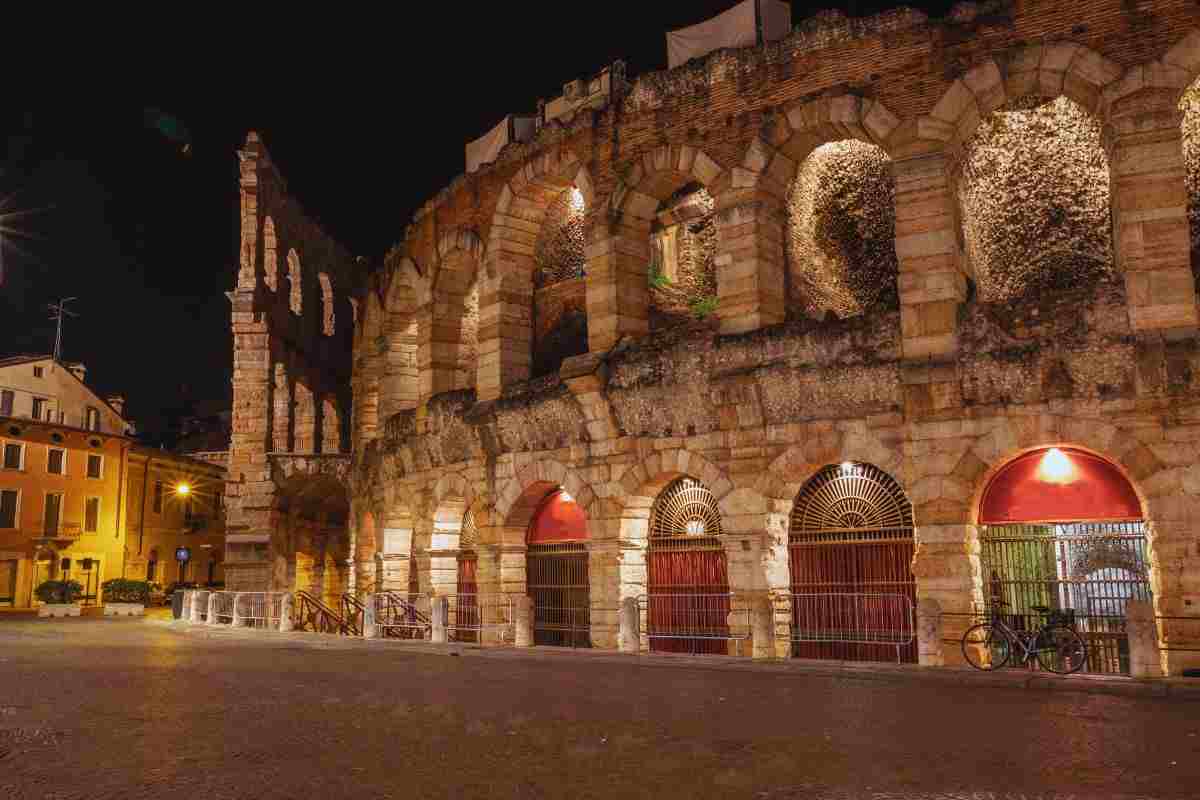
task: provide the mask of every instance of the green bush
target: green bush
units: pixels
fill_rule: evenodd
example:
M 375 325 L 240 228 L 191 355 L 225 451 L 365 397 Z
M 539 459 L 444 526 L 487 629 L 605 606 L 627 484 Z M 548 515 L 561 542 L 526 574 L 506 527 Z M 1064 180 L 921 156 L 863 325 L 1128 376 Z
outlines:
M 83 586 L 75 580 L 62 581 L 48 580 L 36 587 L 35 595 L 41 602 L 49 604 L 64 604 L 76 602 L 83 593 Z
M 103 594 L 104 599 L 109 602 L 138 603 L 144 604 L 148 603 L 151 586 L 147 581 L 123 579 L 112 579 L 102 584 Z
M 715 312 L 718 304 L 718 298 L 715 296 L 708 296 L 691 302 L 690 307 L 694 315 L 698 319 L 703 319 Z

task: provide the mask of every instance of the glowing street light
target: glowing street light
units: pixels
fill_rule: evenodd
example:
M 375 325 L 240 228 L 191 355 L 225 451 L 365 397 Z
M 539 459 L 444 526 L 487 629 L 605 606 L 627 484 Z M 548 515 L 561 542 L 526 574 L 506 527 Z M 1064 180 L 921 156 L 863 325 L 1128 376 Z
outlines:
M 1061 484 L 1069 483 L 1073 478 L 1075 469 L 1069 457 L 1057 448 L 1050 448 L 1043 456 L 1038 467 L 1038 477 L 1045 482 Z
M 180 496 L 188 496 L 191 492 L 191 488 L 189 484 L 185 482 L 178 484 L 175 488 L 175 493 Z

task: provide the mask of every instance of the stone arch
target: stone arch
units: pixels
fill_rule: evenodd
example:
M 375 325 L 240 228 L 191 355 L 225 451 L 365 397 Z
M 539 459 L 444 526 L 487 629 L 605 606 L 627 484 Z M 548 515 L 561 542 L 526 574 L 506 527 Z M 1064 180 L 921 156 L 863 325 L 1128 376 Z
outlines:
M 292 313 L 298 315 L 302 314 L 303 308 L 303 278 L 299 255 L 294 248 L 288 251 L 287 258 L 289 286 L 289 307 Z
M 542 496 L 556 488 L 561 488 L 568 492 L 588 514 L 589 519 L 594 517 L 598 509 L 594 507 L 597 499 L 595 492 L 589 483 L 573 469 L 555 460 L 538 460 L 523 468 L 499 491 L 495 506 L 496 520 L 505 527 L 505 531 L 519 531 L 522 538 Z M 507 533 L 501 533 L 502 541 L 516 540 Z
M 479 324 L 478 312 L 481 268 L 484 256 L 483 246 L 476 231 L 464 228 L 456 228 L 441 234 L 437 244 L 438 261 L 431 272 L 431 302 L 429 306 L 430 325 L 419 325 L 418 360 L 422 400 L 443 392 L 474 388 L 475 383 Z
M 911 491 L 905 484 L 906 470 L 902 452 L 897 448 L 890 447 L 871 430 L 864 425 L 853 425 L 831 432 L 817 432 L 801 444 L 793 445 L 774 459 L 758 481 L 757 490 L 769 501 L 771 513 L 785 515 L 784 526 L 786 531 L 786 517 L 790 512 L 795 499 L 805 484 L 818 472 L 830 464 L 849 461 L 871 464 L 893 477 L 911 495 Z
M 403 257 L 391 272 L 386 297 L 384 331 L 386 346 L 383 358 L 380 408 L 381 424 L 396 412 L 416 408 L 420 395 L 420 379 L 418 367 L 419 334 L 423 312 L 428 312 L 431 301 L 431 289 L 427 280 L 420 273 L 411 258 Z
M 336 315 L 334 293 L 330 276 L 325 272 L 320 272 L 318 276 L 322 297 L 322 332 L 324 336 L 332 337 L 336 329 Z
M 277 290 L 278 257 L 278 249 L 275 227 L 273 220 L 270 216 L 266 216 L 263 223 L 263 271 L 265 284 L 273 292 Z
M 850 138 L 888 150 L 894 134 L 900 126 L 900 118 L 890 111 L 882 101 L 853 94 L 842 95 L 799 101 L 789 106 L 772 121 L 767 142 L 761 139 L 751 143 L 743 162 L 743 168 L 766 178 L 766 182 L 781 197 L 797 168 L 818 146 Z
M 480 299 L 481 353 L 478 366 L 478 390 L 481 401 L 499 397 L 504 386 L 530 377 L 535 344 L 534 334 L 537 291 L 535 285 L 536 258 L 535 247 L 549 210 L 558 196 L 572 188 L 579 190 L 586 208 L 591 206 L 594 196 L 592 180 L 587 169 L 573 152 L 564 148 L 551 148 L 526 161 L 502 188 L 489 228 L 484 286 Z
M 426 551 L 429 557 L 428 584 L 422 574 L 422 584 L 430 586 L 430 591 L 436 594 L 454 594 L 457 583 L 457 558 L 460 547 L 460 538 L 463 521 L 468 510 L 479 511 L 483 517 L 481 528 L 487 527 L 486 510 L 475 494 L 468 479 L 460 472 L 450 472 L 441 476 L 433 486 L 431 508 L 432 516 Z

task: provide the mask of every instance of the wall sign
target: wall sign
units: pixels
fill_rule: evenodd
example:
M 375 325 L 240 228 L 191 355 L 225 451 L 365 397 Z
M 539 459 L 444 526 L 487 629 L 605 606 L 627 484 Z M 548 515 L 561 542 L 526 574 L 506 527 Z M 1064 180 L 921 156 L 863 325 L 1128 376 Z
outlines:
M 190 548 L 184 546 L 176 549 L 175 554 L 176 560 L 182 563 L 190 560 Z

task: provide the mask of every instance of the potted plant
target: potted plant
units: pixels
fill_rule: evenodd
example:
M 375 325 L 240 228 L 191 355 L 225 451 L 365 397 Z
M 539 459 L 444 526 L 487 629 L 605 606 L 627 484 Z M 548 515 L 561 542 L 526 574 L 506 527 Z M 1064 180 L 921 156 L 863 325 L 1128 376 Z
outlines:
M 134 580 L 119 578 L 113 578 L 100 585 L 103 591 L 105 616 L 138 616 L 143 615 L 151 593 L 151 585 L 145 581 Z
M 81 610 L 78 600 L 83 595 L 83 586 L 75 580 L 47 580 L 35 588 L 35 595 L 42 604 L 38 612 L 39 617 L 80 616 Z

